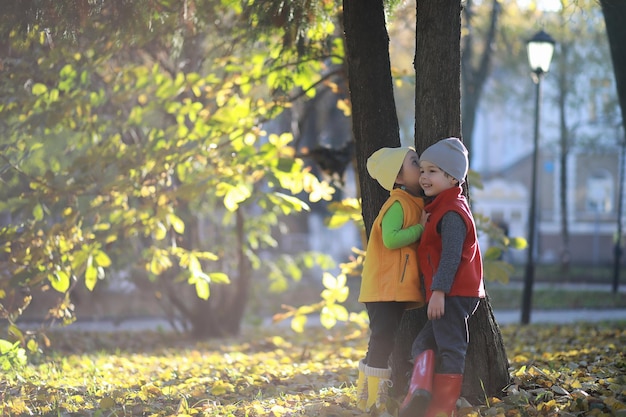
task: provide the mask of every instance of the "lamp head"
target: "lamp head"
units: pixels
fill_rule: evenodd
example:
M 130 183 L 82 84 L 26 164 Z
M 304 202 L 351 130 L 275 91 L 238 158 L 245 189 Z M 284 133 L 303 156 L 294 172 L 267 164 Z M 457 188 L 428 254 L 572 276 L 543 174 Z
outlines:
M 548 72 L 552 58 L 555 46 L 555 42 L 553 38 L 544 31 L 542 29 L 532 37 L 527 43 L 527 49 L 529 64 L 533 73 L 539 76 Z

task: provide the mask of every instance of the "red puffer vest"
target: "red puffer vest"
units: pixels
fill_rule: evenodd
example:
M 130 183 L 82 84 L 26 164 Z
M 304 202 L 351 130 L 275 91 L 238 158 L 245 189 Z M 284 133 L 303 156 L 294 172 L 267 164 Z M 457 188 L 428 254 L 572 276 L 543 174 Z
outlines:
M 459 213 L 466 225 L 467 231 L 462 251 L 460 263 L 448 296 L 485 297 L 482 260 L 474 220 L 466 200 L 462 193 L 462 188 L 458 186 L 446 190 L 437 195 L 434 200 L 425 206 L 425 210 L 430 214 L 420 241 L 418 251 L 419 267 L 424 279 L 424 285 L 426 292 L 426 301 L 428 302 L 432 294 L 431 286 L 440 261 L 442 249 L 442 239 L 437 227 L 442 218 L 447 212 L 452 211 Z

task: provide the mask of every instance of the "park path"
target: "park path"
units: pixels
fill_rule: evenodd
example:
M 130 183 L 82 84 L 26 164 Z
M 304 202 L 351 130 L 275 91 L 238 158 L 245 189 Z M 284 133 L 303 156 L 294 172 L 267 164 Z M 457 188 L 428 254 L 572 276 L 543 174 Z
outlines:
M 597 309 L 591 310 L 580 309 L 576 310 L 532 310 L 530 317 L 531 324 L 549 323 L 556 324 L 570 324 L 578 322 L 597 322 L 612 321 L 617 322 L 626 327 L 626 309 Z M 128 331 L 144 331 L 148 330 L 159 331 L 168 331 L 172 329 L 170 323 L 163 319 L 157 318 L 130 318 L 122 321 L 99 320 L 95 321 L 80 320 L 62 329 L 69 331 L 96 331 L 105 332 Z M 506 325 L 519 324 L 521 320 L 521 312 L 517 310 L 494 310 L 496 320 L 500 326 Z M 272 324 L 269 318 L 264 324 L 265 329 L 272 326 L 283 327 L 290 323 L 286 322 Z M 319 325 L 319 319 L 311 317 L 308 325 Z

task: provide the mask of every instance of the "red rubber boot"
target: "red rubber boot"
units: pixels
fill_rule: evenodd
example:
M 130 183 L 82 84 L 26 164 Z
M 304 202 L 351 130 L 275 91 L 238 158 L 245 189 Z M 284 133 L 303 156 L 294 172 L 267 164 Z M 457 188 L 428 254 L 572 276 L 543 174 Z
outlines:
M 434 374 L 433 384 L 432 399 L 425 417 L 444 417 L 442 416 L 453 417 L 456 413 L 456 403 L 460 395 L 463 378 L 463 374 Z
M 410 381 L 408 393 L 400 408 L 399 417 L 423 417 L 431 399 L 433 380 L 433 375 L 435 363 L 435 355 L 433 350 L 426 350 L 419 355 L 415 360 L 412 376 Z

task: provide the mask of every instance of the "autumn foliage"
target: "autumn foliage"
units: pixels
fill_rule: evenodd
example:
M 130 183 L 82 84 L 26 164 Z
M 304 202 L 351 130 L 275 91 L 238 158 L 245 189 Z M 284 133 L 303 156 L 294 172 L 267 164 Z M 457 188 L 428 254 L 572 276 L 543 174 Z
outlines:
M 362 327 L 342 326 L 329 330 L 310 328 L 303 334 L 293 333 L 284 326 L 272 326 L 261 330 L 248 328 L 241 337 L 197 343 L 163 332 L 127 333 L 85 333 L 66 330 L 51 335 L 53 348 L 31 359 L 32 363 L 7 369 L 0 385 L 0 414 L 4 416 L 44 415 L 105 416 L 361 416 L 354 404 L 356 365 L 365 352 L 367 338 Z M 626 416 L 626 325 L 618 322 L 600 324 L 503 326 L 502 331 L 510 358 L 511 383 L 500 398 L 486 398 L 483 405 L 461 404 L 460 414 L 467 416 Z

